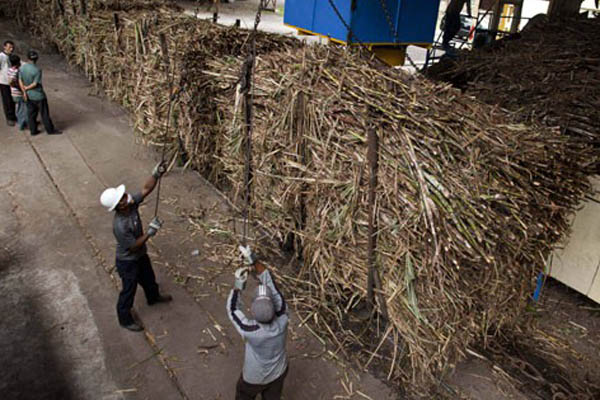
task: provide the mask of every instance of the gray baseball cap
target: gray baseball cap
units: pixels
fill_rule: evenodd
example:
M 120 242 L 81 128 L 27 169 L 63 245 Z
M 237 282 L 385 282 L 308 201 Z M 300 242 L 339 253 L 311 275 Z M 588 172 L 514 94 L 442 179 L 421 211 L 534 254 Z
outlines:
M 262 284 L 257 287 L 255 297 L 251 306 L 251 311 L 253 315 L 255 320 L 261 323 L 268 323 L 272 321 L 274 317 L 274 307 L 269 288 Z

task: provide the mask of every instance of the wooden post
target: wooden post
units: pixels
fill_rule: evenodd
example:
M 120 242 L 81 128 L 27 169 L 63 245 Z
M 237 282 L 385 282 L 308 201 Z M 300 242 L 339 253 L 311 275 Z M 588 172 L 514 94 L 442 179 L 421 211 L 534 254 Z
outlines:
M 62 2 L 62 0 L 56 0 L 56 2 L 62 16 L 63 14 L 63 17 L 65 13 L 65 9 L 64 6 Z
M 252 168 L 252 128 L 253 108 L 252 77 L 254 66 L 254 55 L 249 55 L 242 68 L 241 90 L 243 94 L 244 102 L 245 136 L 245 166 L 244 171 L 245 203 L 243 213 L 244 220 L 248 222 L 249 218 L 250 206 L 252 201 L 251 192 L 252 177 L 253 173 Z M 247 236 L 248 232 L 244 231 L 244 240 Z
M 381 292 L 382 287 L 377 268 L 377 261 L 375 252 L 377 245 L 377 236 L 376 199 L 376 194 L 378 179 L 378 157 L 379 139 L 375 129 L 370 129 L 368 133 L 368 152 L 367 157 L 369 165 L 369 181 L 368 204 L 368 266 L 367 301 L 368 307 L 372 312 L 375 302 L 375 287 L 379 292 L 377 296 L 381 314 L 387 321 L 388 317 L 387 306 L 384 298 Z
M 299 160 L 303 166 L 307 166 L 306 140 L 304 132 L 305 122 L 305 96 L 303 92 L 299 92 L 298 95 L 296 109 L 296 116 L 295 120 L 296 124 L 296 132 L 298 140 L 298 152 Z M 304 181 L 300 186 L 299 213 L 296 223 L 296 229 L 299 231 L 304 231 L 306 226 L 306 199 L 307 185 Z M 297 259 L 300 260 L 303 258 L 303 245 L 301 237 L 297 235 L 296 240 L 296 247 Z
M 169 56 L 167 43 L 165 34 L 160 32 L 159 36 L 159 40 L 162 54 L 163 60 L 164 63 L 168 70 L 169 64 Z
M 369 165 L 369 178 L 368 201 L 368 260 L 367 258 L 368 266 L 367 298 L 370 309 L 374 304 L 374 283 L 375 261 L 376 233 L 375 208 L 375 194 L 377 183 L 378 157 L 378 136 L 374 130 L 370 129 L 368 133 L 368 147 L 367 158 Z
M 113 13 L 113 19 L 114 27 L 115 39 L 117 50 L 119 52 L 122 48 L 120 30 L 120 22 L 119 17 L 117 12 Z
M 113 15 L 113 19 L 115 28 L 115 32 L 118 32 L 120 28 L 120 24 L 119 17 L 117 13 L 114 13 Z

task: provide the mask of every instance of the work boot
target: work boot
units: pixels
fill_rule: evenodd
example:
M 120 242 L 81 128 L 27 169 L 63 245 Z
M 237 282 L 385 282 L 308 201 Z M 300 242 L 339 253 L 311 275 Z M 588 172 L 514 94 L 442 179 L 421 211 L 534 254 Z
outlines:
M 130 323 L 132 324 L 124 325 L 120 325 L 124 328 L 134 332 L 139 332 L 144 330 L 142 327 L 135 322 Z
M 152 301 L 148 301 L 148 305 L 153 305 L 159 303 L 166 303 L 172 301 L 173 297 L 171 295 L 167 294 L 160 294 L 159 296 Z

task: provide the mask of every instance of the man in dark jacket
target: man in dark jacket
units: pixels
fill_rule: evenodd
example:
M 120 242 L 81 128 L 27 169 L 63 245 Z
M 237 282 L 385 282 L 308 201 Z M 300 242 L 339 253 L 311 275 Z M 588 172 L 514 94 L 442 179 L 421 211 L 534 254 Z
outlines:
M 451 0 L 447 7 L 445 15 L 445 22 L 442 46 L 445 51 L 451 51 L 450 42 L 456 35 L 460 31 L 461 25 L 460 14 L 466 2 L 467 5 L 469 16 L 471 13 L 470 1 L 466 0 Z

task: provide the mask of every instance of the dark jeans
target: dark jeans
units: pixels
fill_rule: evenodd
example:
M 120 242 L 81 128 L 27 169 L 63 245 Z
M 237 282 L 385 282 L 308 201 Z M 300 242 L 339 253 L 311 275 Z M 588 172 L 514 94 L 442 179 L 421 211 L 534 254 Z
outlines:
M 258 394 L 261 394 L 263 400 L 280 400 L 282 392 L 284 380 L 288 372 L 287 368 L 282 375 L 274 381 L 265 385 L 256 385 L 247 383 L 243 380 L 243 376 L 240 376 L 236 388 L 236 400 L 254 400 Z
M 9 85 L 0 84 L 0 94 L 2 98 L 3 109 L 4 111 L 5 117 L 7 121 L 17 121 L 16 114 L 15 104 L 12 98 L 11 89 Z
M 461 26 L 460 16 L 460 12 L 456 13 L 451 11 L 450 13 L 446 13 L 444 34 L 443 35 L 443 45 L 449 45 L 450 42 L 456 35 L 460 30 Z
M 152 304 L 159 295 L 158 285 L 157 285 L 154 272 L 148 255 L 144 255 L 140 259 L 133 261 L 116 260 L 116 267 L 122 282 L 122 289 L 119 295 L 117 306 L 117 313 L 120 325 L 128 325 L 134 322 L 131 312 L 138 283 L 142 286 L 148 303 Z
M 37 124 L 36 119 L 37 119 L 38 111 L 41 115 L 41 119 L 47 133 L 53 133 L 55 130 L 54 126 L 49 114 L 49 109 L 47 99 L 41 100 L 27 100 L 27 121 L 31 134 L 37 134 L 38 132 Z
M 27 125 L 27 106 L 23 99 L 24 98 L 12 98 L 16 105 L 16 108 L 17 124 L 20 130 L 24 130 Z

